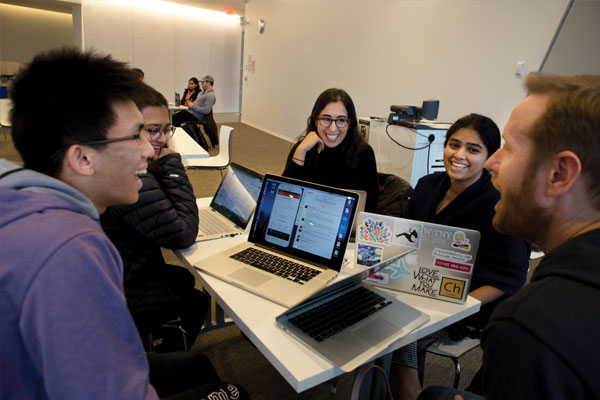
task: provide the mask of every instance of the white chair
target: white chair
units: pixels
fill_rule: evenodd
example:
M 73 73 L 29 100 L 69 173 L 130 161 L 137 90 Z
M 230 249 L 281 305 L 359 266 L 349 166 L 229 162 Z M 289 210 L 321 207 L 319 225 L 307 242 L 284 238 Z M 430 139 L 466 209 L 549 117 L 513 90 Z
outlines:
M 219 140 L 219 153 L 215 156 L 207 158 L 188 158 L 183 160 L 183 164 L 186 169 L 216 169 L 220 170 L 222 176 L 222 171 L 228 167 L 231 161 L 231 139 L 233 131 L 233 128 L 228 126 L 222 125 L 220 129 Z
M 12 108 L 12 101 L 7 98 L 2 98 L 0 101 L 0 125 L 2 128 L 3 133 L 6 139 L 6 128 L 10 128 L 12 125 L 10 119 L 10 112 Z

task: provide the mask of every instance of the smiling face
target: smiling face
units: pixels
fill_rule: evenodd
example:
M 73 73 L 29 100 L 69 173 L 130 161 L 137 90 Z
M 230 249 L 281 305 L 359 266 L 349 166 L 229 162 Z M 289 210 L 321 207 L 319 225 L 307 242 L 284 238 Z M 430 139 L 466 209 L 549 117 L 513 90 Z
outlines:
M 540 235 L 545 231 L 545 227 L 549 224 L 551 216 L 541 207 L 538 201 L 540 188 L 542 188 L 543 178 L 542 170 L 530 164 L 530 160 L 534 145 L 527 133 L 536 119 L 545 111 L 547 99 L 543 96 L 537 95 L 531 95 L 521 102 L 513 111 L 503 133 L 505 141 L 504 145 L 490 157 L 485 166 L 492 174 L 492 182 L 496 188 L 500 192 L 501 198 L 495 206 L 496 213 L 493 219 L 493 226 L 500 232 L 520 237 L 528 241 L 539 243 Z
M 142 109 L 142 114 L 144 122 L 144 132 L 151 144 L 154 150 L 152 160 L 157 160 L 159 157 L 161 149 L 166 146 L 167 142 L 165 135 L 162 132 L 160 135 L 156 140 L 152 140 L 149 131 L 158 129 L 163 131 L 171 125 L 170 122 L 168 110 L 166 107 L 158 106 L 150 106 Z
M 453 183 L 460 183 L 461 185 L 468 186 L 475 182 L 481 177 L 488 154 L 488 150 L 481 139 L 479 133 L 471 128 L 462 128 L 458 130 L 449 138 L 444 150 L 443 157 L 445 168 L 450 178 Z
M 139 175 L 146 172 L 148 158 L 152 156 L 152 148 L 145 136 L 141 134 L 141 140 L 135 139 L 109 143 L 99 148 L 89 147 L 90 154 L 93 158 L 94 173 L 93 192 L 93 201 L 100 212 L 107 207 L 113 205 L 135 203 L 138 199 L 138 191 L 143 187 Z M 125 137 L 140 133 L 143 123 L 142 115 L 132 101 L 113 103 L 113 110 L 115 117 L 115 124 L 107 131 L 106 139 Z
M 323 127 L 319 121 L 316 122 L 319 137 L 322 139 L 326 147 L 330 148 L 334 148 L 341 144 L 345 137 L 349 128 L 349 124 L 343 128 L 338 128 L 334 121 L 327 127 Z M 319 113 L 319 118 L 326 117 L 333 119 L 343 118 L 348 119 L 348 113 L 344 105 L 341 101 L 328 103 L 327 106 Z

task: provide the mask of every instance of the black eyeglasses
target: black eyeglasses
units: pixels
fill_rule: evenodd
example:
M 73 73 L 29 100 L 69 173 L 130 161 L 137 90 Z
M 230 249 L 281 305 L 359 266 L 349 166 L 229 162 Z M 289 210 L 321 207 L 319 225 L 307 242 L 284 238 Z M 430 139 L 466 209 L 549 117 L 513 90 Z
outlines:
M 349 123 L 349 119 L 345 118 L 340 118 L 334 119 L 330 117 L 318 117 L 317 120 L 318 120 L 320 125 L 325 128 L 329 127 L 334 120 L 336 125 L 339 128 L 343 128 L 347 127 Z
M 88 146 L 101 145 L 116 142 L 132 140 L 136 140 L 138 147 L 142 146 L 142 134 L 141 129 L 138 134 L 118 138 L 106 139 L 94 141 L 87 142 L 73 143 L 76 145 Z M 55 151 L 50 157 L 50 158 L 54 160 L 58 160 L 63 157 L 64 152 L 72 145 L 67 145 Z
M 173 126 L 168 126 L 161 129 L 160 125 L 151 125 L 149 126 L 144 126 L 143 129 L 150 133 L 151 139 L 152 141 L 156 141 L 160 138 L 161 134 L 164 134 L 167 141 L 174 135 L 176 128 Z
M 133 135 L 117 138 L 107 139 L 87 142 L 77 143 L 75 144 L 89 146 L 106 144 L 114 142 L 126 141 L 131 140 L 136 140 L 139 147 L 142 143 L 142 132 L 139 133 L 135 135 Z

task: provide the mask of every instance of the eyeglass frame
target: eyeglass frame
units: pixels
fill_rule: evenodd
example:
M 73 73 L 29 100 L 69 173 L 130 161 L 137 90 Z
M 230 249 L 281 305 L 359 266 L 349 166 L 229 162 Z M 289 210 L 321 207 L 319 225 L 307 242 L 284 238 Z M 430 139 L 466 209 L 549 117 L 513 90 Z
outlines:
M 140 129 L 140 132 L 137 134 L 123 137 L 107 139 L 99 140 L 95 141 L 85 142 L 74 143 L 73 145 L 91 146 L 96 145 L 101 145 L 116 142 L 131 140 L 136 140 L 138 141 L 138 145 L 141 145 L 142 136 L 143 134 Z
M 64 153 L 69 147 L 74 145 L 87 146 L 102 145 L 110 143 L 131 140 L 136 140 L 138 147 L 142 147 L 142 141 L 143 133 L 141 127 L 139 133 L 135 135 L 131 135 L 117 138 L 106 139 L 87 142 L 77 142 L 60 148 L 50 155 L 50 159 L 56 159 Z
M 330 124 L 335 121 L 335 124 L 337 128 L 342 129 L 348 127 L 351 121 L 351 119 L 345 117 L 341 118 L 334 118 L 327 116 L 324 116 L 320 117 L 316 117 L 316 121 L 318 122 L 320 126 L 324 128 L 327 128 L 332 125 Z M 324 120 L 329 120 L 330 122 L 325 125 L 322 121 Z M 344 126 L 340 126 L 338 122 L 345 122 Z
M 164 134 L 167 141 L 171 138 L 172 138 L 174 134 L 176 131 L 176 127 L 172 125 L 170 125 L 167 127 L 161 130 L 160 125 L 156 124 L 152 125 L 159 129 L 158 132 L 152 133 L 152 131 L 147 128 L 148 127 L 144 125 L 142 129 L 149 133 L 150 133 L 150 137 L 152 141 L 157 141 L 161 134 Z M 166 131 L 170 131 L 170 133 L 166 133 Z

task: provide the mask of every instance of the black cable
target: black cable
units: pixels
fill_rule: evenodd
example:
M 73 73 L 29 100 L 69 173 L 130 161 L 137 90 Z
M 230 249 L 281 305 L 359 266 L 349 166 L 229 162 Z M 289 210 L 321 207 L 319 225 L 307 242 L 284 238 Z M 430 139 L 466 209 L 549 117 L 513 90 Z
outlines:
M 427 175 L 431 174 L 430 173 L 429 168 L 430 170 L 430 152 L 431 148 L 432 147 L 428 146 L 427 157 Z M 432 142 L 428 143 L 431 144 L 431 143 Z
M 436 137 L 432 135 L 426 136 L 420 133 L 413 129 L 410 129 L 418 135 L 425 137 L 427 137 L 429 142 L 428 144 L 422 147 L 418 148 L 413 148 L 403 145 L 392 138 L 388 130 L 390 124 L 387 124 L 385 129 L 386 133 L 390 140 L 391 140 L 395 143 L 401 147 L 406 149 L 415 151 L 417 150 L 421 150 L 426 148 L 430 148 L 431 144 L 432 143 L 435 138 Z M 433 140 L 432 139 L 433 136 Z

